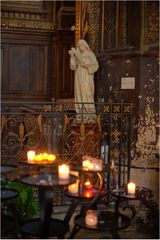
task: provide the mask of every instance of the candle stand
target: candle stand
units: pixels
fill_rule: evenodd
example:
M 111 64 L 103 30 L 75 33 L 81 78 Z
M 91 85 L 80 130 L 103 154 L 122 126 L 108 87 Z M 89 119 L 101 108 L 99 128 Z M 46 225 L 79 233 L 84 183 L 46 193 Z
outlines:
M 154 193 L 149 189 L 140 187 L 136 187 L 135 194 L 128 194 L 127 190 L 127 186 L 108 192 L 105 187 L 104 189 L 103 174 L 109 173 L 110 168 L 103 166 L 101 170 L 87 170 L 80 166 L 71 165 L 70 170 L 79 172 L 79 177 L 69 174 L 69 178 L 63 179 L 59 177 L 58 166 L 63 161 L 59 161 L 51 163 L 47 162 L 39 163 L 32 163 L 25 161 L 20 161 L 22 164 L 34 167 L 38 170 L 36 171 L 29 171 L 29 173 L 21 176 L 19 180 L 21 183 L 35 187 L 37 187 L 40 207 L 40 216 L 25 222 L 21 225 L 21 234 L 22 238 L 34 238 L 45 239 L 55 237 L 63 239 L 68 231 L 69 233 L 69 222 L 77 206 L 81 205 L 79 214 L 75 217 L 73 229 L 69 237 L 70 239 L 74 238 L 77 233 L 81 228 L 103 232 L 111 234 L 113 238 L 120 238 L 118 231 L 128 227 L 135 216 L 136 212 L 134 205 L 128 204 L 129 200 L 139 200 L 143 202 L 147 199 L 152 197 Z M 55 194 L 57 188 L 65 189 L 65 195 L 71 198 L 72 203 L 69 208 L 63 220 L 56 219 L 52 217 L 53 205 L 53 201 Z M 109 194 L 116 199 L 114 209 L 106 208 L 107 204 L 106 203 L 104 208 L 99 208 L 99 203 L 101 203 L 101 198 Z M 10 200 L 18 195 L 16 191 L 9 189 L 1 188 L 1 200 L 4 201 Z M 88 190 L 84 185 L 84 179 L 87 174 L 95 176 L 99 185 L 89 187 Z M 79 183 L 79 187 L 77 192 L 71 192 L 68 190 L 68 186 L 75 183 L 78 179 Z M 0 170 L 5 174 L 16 169 L 14 167 L 7 165 Z M 130 217 L 121 211 L 129 209 L 131 213 Z M 122 201 L 128 202 L 122 209 L 120 205 Z M 86 189 L 88 193 L 92 192 L 91 195 L 84 194 Z M 2 228 L 5 229 L 5 228 L 2 224 Z
M 127 205 L 121 210 L 125 210 L 126 208 L 131 209 L 133 214 L 132 217 L 133 218 L 135 216 L 136 212 L 135 207 L 133 205 L 129 205 L 128 202 L 130 200 L 138 200 L 142 202 L 147 199 L 151 199 L 149 198 L 153 197 L 153 193 L 150 189 L 142 187 L 137 186 L 136 189 L 135 194 L 128 194 L 127 190 L 127 186 L 124 187 L 117 189 L 116 189 L 112 192 L 112 196 L 116 197 L 117 201 L 116 200 L 115 204 L 116 202 L 115 207 L 116 212 L 119 212 L 120 204 L 123 201 L 127 201 Z
M 11 172 L 15 170 L 16 170 L 16 166 L 9 164 L 1 164 L 1 173 L 3 174 Z
M 95 195 L 91 198 L 89 202 L 83 202 L 80 212 L 75 218 L 74 221 L 75 224 L 69 238 L 74 238 L 78 231 L 82 228 L 93 230 L 110 233 L 111 234 L 113 238 L 119 238 L 119 234 L 116 232 L 119 230 L 126 228 L 130 225 L 131 220 L 135 215 L 134 209 L 130 208 L 129 208 L 132 214 L 131 218 L 127 216 L 126 215 L 119 212 L 119 206 L 117 203 L 115 206 L 114 212 L 113 210 L 103 209 L 99 209 L 98 205 L 99 201 L 103 195 L 102 193 L 103 185 L 103 173 L 107 172 L 103 170 L 98 172 L 96 171 L 85 171 L 81 168 L 82 169 L 75 169 L 78 170 L 84 174 L 88 172 L 95 172 L 99 179 L 99 186 L 98 190 Z M 86 222 L 87 211 L 90 209 L 94 209 L 97 217 L 97 223 L 92 225 L 88 225 Z M 81 194 L 80 190 L 76 195 L 74 194 L 66 194 L 72 197 L 76 197 L 82 199 L 82 195 Z
M 7 232 L 11 232 L 15 234 L 14 231 L 16 227 L 17 221 L 17 213 L 12 202 L 12 199 L 16 198 L 18 196 L 18 192 L 15 190 L 1 186 L 1 201 L 2 205 L 1 212 L 1 231 L 2 229 L 1 235 L 4 236 Z M 2 177 L 7 178 L 7 174 L 10 173 L 11 173 L 16 170 L 16 166 L 9 164 L 1 164 L 1 171 Z M 11 213 L 10 215 L 9 215 L 5 212 L 9 209 Z
M 60 238 L 64 238 L 65 235 L 69 228 L 68 222 L 61 220 L 57 219 L 53 219 L 51 216 L 53 208 L 54 189 L 55 190 L 58 186 L 58 188 L 62 188 L 71 184 L 75 182 L 77 178 L 71 175 L 70 174 L 69 179 L 59 179 L 57 172 L 48 173 L 44 173 L 34 172 L 36 173 L 32 173 L 22 176 L 20 180 L 23 183 L 28 185 L 33 186 L 38 188 L 39 197 L 40 209 L 40 216 L 39 218 L 31 219 L 31 220 L 24 223 L 21 227 L 21 232 L 23 237 L 37 237 L 42 239 L 56 236 Z

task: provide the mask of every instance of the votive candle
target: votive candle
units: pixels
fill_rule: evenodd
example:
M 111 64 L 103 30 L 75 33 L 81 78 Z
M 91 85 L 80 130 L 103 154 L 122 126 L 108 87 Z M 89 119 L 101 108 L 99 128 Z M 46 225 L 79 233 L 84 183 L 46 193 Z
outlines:
M 94 168 L 93 166 L 94 171 L 101 171 L 102 169 L 102 160 L 100 159 L 95 159 L 94 161 L 93 159 Z
M 136 190 L 136 186 L 135 183 L 131 182 L 129 183 L 128 183 L 127 187 L 128 191 L 128 195 L 134 195 Z
M 89 160 L 83 160 L 82 165 L 84 170 L 88 170 L 91 163 Z
M 92 188 L 92 184 L 88 179 L 85 183 L 84 181 L 84 187 L 90 189 Z
M 93 197 L 93 193 L 92 189 L 88 189 L 83 192 L 83 196 L 87 198 L 92 198 Z
M 52 154 L 51 153 L 48 157 L 48 161 L 55 161 L 56 157 L 56 155 Z
M 69 192 L 75 194 L 73 193 L 78 193 L 79 186 L 79 182 L 77 179 L 77 182 L 68 186 L 68 190 Z
M 69 166 L 68 166 L 64 164 L 60 165 L 58 167 L 58 174 L 60 179 L 64 179 L 64 180 L 69 178 Z
M 49 156 L 49 154 L 45 153 L 43 153 L 43 158 L 44 160 L 48 160 Z
M 34 159 L 35 161 L 40 162 L 44 159 L 43 158 L 42 154 L 39 154 L 35 156 Z
M 28 162 L 33 162 L 34 160 L 35 155 L 35 151 L 27 151 L 27 158 Z
M 92 210 L 88 210 L 86 213 L 85 220 L 86 225 L 91 226 L 96 226 L 98 222 L 98 219 L 96 211 Z

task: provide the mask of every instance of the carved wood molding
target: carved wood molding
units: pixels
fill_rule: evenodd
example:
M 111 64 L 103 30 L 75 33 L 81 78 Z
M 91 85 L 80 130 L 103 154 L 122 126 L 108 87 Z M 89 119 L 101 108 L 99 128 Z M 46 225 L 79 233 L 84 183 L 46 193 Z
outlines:
M 50 30 L 54 30 L 55 26 L 55 2 L 52 2 L 46 3 L 42 1 L 13 1 L 14 2 L 9 1 L 7 2 L 2 2 L 1 15 L 1 27 L 4 28 L 10 28 L 29 29 Z

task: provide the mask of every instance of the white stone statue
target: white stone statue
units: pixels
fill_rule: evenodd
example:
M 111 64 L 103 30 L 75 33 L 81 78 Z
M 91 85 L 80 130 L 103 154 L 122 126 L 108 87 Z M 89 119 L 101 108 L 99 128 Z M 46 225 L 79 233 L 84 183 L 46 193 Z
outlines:
M 72 47 L 70 51 L 69 49 L 70 61 L 70 68 L 75 71 L 74 93 L 75 102 L 84 103 L 83 112 L 85 119 L 85 121 L 90 122 L 95 119 L 96 114 L 95 116 L 96 110 L 95 112 L 94 97 L 94 73 L 98 70 L 99 66 L 95 55 L 91 49 L 86 41 L 82 39 L 80 39 L 77 44 L 77 49 L 76 49 Z M 75 104 L 76 113 L 81 115 L 82 113 L 82 104 Z M 85 113 L 90 113 L 91 115 L 90 116 L 86 114 L 86 116 Z M 77 114 L 77 118 L 78 120 L 78 116 Z M 81 117 L 80 115 L 79 118 Z

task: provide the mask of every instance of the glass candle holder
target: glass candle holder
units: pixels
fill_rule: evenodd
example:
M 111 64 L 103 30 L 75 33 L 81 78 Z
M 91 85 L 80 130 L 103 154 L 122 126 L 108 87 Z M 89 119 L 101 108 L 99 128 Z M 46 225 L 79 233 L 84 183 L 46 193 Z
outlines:
M 85 224 L 88 226 L 96 226 L 98 222 L 98 219 L 96 211 L 92 210 L 88 210 L 86 213 L 85 220 Z
M 96 171 L 101 171 L 102 169 L 102 160 L 100 159 L 94 159 L 93 162 L 93 170 Z

